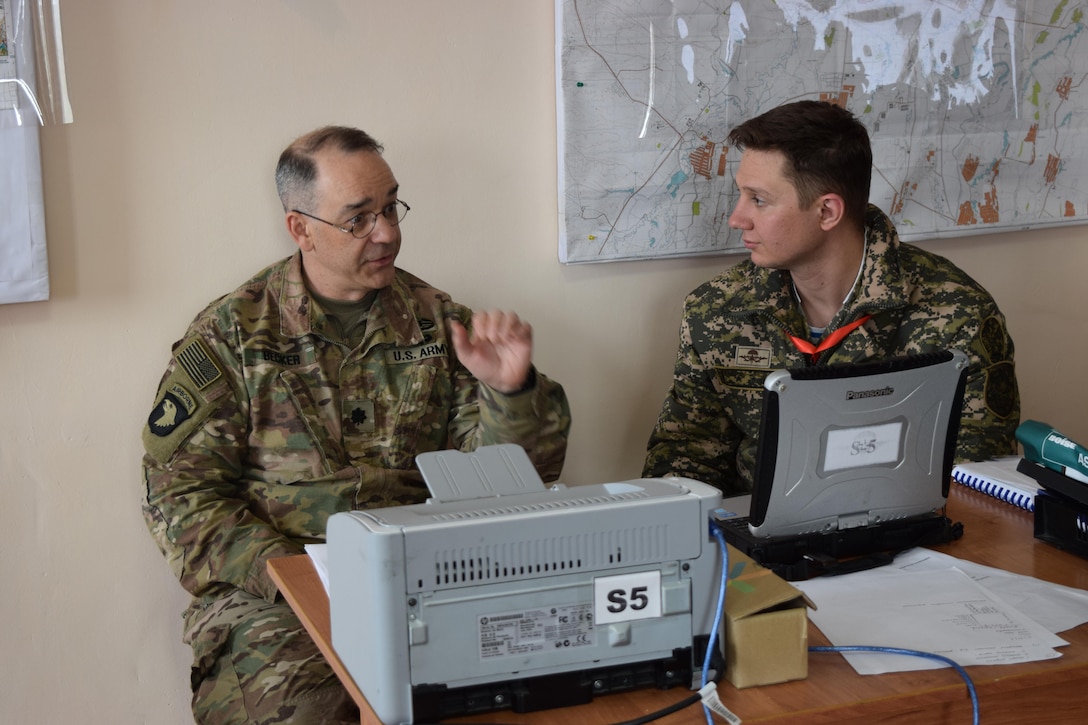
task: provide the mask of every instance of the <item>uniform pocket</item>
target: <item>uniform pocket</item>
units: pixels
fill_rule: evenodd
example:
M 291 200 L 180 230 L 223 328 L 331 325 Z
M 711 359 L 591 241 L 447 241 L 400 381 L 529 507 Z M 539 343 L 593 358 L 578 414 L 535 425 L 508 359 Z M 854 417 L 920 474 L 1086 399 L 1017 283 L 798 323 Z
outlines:
M 388 446 L 386 450 L 386 459 L 389 467 L 403 469 L 413 467 L 416 453 L 435 449 L 446 441 L 449 411 L 447 406 L 432 404 L 432 392 L 440 369 L 431 365 L 417 365 L 400 381 L 400 397 L 388 429 Z
M 191 646 L 193 653 L 193 663 L 191 669 L 191 683 L 192 691 L 196 693 L 201 690 L 203 684 L 207 681 L 208 685 L 203 689 L 212 690 L 216 687 L 212 681 L 228 676 L 233 677 L 233 667 L 222 668 L 217 666 L 217 662 L 229 652 L 229 641 L 231 630 L 228 625 L 220 625 L 201 630 L 191 642 Z M 216 671 L 223 668 L 223 672 Z
M 248 466 L 262 472 L 260 478 L 271 482 L 285 484 L 331 475 L 338 467 L 343 456 L 338 436 L 334 437 L 329 427 L 338 424 L 338 414 L 333 416 L 331 401 L 321 404 L 303 379 L 292 371 L 282 370 L 269 386 L 252 405 L 252 423 L 249 444 L 251 455 Z
M 716 368 L 715 384 L 720 395 L 723 409 L 733 424 L 747 437 L 755 437 L 758 433 L 764 391 L 763 383 L 770 371 L 729 368 Z
M 762 391 L 764 381 L 771 370 L 754 370 L 731 368 L 715 368 L 715 374 L 716 382 L 725 389 L 737 391 Z

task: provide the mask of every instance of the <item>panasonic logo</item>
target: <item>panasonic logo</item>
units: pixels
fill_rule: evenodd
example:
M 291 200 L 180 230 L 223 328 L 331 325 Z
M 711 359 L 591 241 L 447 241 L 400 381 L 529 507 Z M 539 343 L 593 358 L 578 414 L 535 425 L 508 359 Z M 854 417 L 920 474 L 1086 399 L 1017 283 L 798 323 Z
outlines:
M 894 389 L 889 386 L 883 388 L 877 389 L 857 391 L 847 391 L 846 396 L 846 400 L 854 400 L 871 398 L 889 396 L 894 393 Z

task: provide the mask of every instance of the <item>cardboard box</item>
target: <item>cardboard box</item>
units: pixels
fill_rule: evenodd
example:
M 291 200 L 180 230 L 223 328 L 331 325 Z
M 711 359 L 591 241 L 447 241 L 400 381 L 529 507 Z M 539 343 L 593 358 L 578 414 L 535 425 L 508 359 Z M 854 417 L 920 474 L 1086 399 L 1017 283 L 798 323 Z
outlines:
M 795 587 L 730 546 L 728 550 L 729 572 L 725 601 L 726 677 L 737 689 L 807 678 L 808 632 L 807 608 L 813 604 Z

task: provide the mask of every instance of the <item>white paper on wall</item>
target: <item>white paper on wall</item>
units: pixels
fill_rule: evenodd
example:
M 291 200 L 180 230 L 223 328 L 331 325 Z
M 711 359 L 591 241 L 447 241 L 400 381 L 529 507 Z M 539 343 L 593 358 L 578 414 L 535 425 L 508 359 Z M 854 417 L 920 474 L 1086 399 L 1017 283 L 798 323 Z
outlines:
M 49 299 L 49 287 L 40 150 L 40 126 L 42 119 L 40 107 L 34 95 L 35 84 L 34 39 L 29 20 L 27 3 L 23 0 L 0 0 L 0 303 L 28 302 Z

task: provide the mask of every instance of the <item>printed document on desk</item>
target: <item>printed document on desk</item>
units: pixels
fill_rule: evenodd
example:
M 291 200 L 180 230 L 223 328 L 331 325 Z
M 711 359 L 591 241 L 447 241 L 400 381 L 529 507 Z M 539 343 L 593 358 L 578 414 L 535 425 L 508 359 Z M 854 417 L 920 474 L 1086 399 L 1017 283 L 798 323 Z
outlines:
M 1015 663 L 1056 658 L 1062 656 L 1054 648 L 1068 643 L 997 597 L 958 568 L 910 572 L 884 568 L 836 577 L 826 577 L 795 583 L 817 606 L 808 616 L 834 645 L 904 648 L 941 655 L 965 666 Z M 864 652 L 843 654 L 860 675 L 944 667 L 940 661 L 910 656 Z
M 1088 591 L 1069 586 L 1061 585 L 960 559 L 943 553 L 923 548 L 914 548 L 897 556 L 890 568 L 906 572 L 955 568 L 962 570 L 975 581 L 1013 607 L 1037 622 L 1051 632 L 1056 634 L 1088 622 Z

